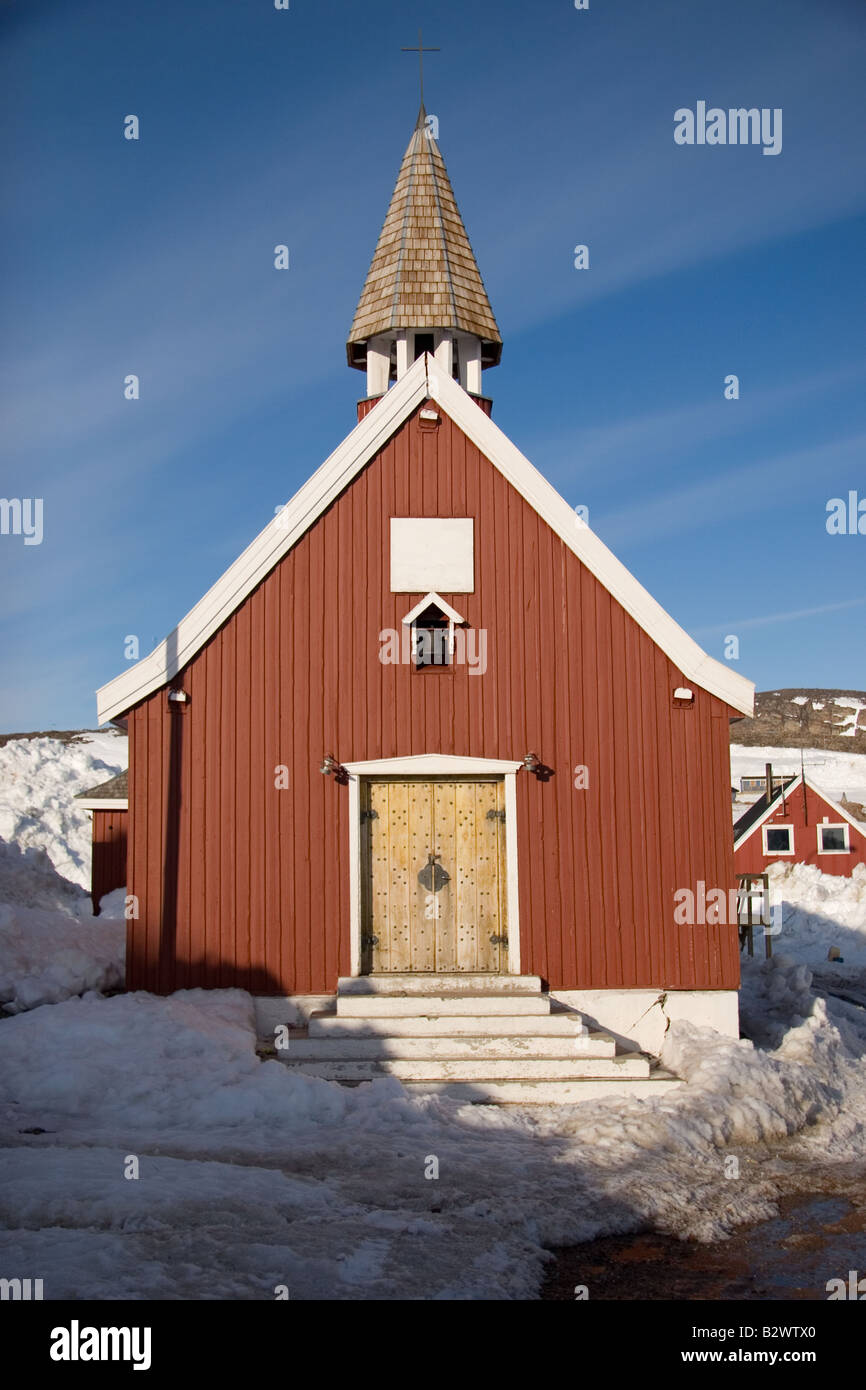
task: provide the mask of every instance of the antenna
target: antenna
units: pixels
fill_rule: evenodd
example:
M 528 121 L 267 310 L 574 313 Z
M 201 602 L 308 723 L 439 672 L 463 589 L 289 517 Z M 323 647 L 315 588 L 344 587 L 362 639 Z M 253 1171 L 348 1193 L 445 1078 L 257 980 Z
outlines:
M 804 822 L 808 827 L 808 807 L 806 791 L 806 785 L 804 767 L 803 749 L 801 747 L 801 781 L 803 798 Z

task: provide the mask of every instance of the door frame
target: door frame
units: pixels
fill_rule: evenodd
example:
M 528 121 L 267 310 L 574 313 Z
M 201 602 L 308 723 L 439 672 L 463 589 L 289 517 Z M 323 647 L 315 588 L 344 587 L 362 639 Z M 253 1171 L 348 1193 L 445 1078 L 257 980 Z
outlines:
M 362 779 L 384 777 L 422 777 L 444 781 L 455 778 L 502 778 L 504 785 L 506 848 L 506 888 L 508 951 L 508 974 L 520 975 L 520 948 L 518 882 L 516 774 L 524 762 L 437 754 L 426 754 L 403 757 L 344 763 L 344 768 L 349 777 L 350 971 L 352 976 L 362 975 L 361 794 Z

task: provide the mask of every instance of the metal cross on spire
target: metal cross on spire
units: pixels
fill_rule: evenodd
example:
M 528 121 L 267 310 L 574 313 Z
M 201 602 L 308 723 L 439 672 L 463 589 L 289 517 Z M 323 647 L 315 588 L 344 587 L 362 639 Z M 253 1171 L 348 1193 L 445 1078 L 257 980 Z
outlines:
M 419 58 L 419 73 L 420 97 L 422 108 L 424 103 L 423 84 L 423 52 L 437 52 L 442 50 L 438 47 L 428 47 L 426 50 L 423 45 L 421 29 L 419 27 L 419 44 L 417 48 L 413 47 L 403 47 L 400 51 L 409 52 L 418 52 Z

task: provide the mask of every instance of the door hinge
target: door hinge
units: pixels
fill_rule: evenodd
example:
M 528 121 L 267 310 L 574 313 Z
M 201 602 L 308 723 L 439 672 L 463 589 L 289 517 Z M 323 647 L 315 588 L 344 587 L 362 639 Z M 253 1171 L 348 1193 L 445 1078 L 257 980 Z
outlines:
M 508 939 L 507 935 L 503 935 L 491 934 L 489 938 L 490 943 L 494 945 L 501 945 L 508 946 Z
M 499 810 L 497 809 L 490 809 L 487 813 L 487 819 L 492 820 L 499 820 L 504 822 L 506 817 L 506 813 L 504 809 Z
M 365 809 L 361 811 L 360 819 L 362 823 L 367 820 L 378 818 L 378 812 L 374 809 Z
M 361 945 L 365 948 L 377 945 L 379 943 L 379 939 L 376 935 L 368 934 L 362 934 L 361 939 Z

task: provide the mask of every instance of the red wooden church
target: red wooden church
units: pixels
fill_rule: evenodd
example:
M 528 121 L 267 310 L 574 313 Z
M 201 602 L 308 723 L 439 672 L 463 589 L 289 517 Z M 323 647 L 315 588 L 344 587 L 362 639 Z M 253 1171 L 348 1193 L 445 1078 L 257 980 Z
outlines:
M 730 826 L 729 721 L 753 712 L 753 685 L 705 654 L 645 590 L 493 422 L 482 378 L 501 358 L 500 334 L 439 151 L 421 107 L 347 342 L 349 365 L 367 374 L 356 427 L 155 651 L 98 691 L 99 717 L 126 725 L 130 739 L 128 888 L 139 914 L 129 922 L 128 986 L 154 991 L 233 986 L 296 1001 L 342 993 L 353 1017 L 365 995 L 465 997 L 462 1010 L 496 1014 L 497 989 L 519 1002 L 538 990 L 590 1015 L 623 1036 L 641 1039 L 637 1020 L 663 995 L 662 1008 L 736 1034 L 737 926 L 675 926 L 674 893 L 699 881 L 729 889 L 735 882 Z

